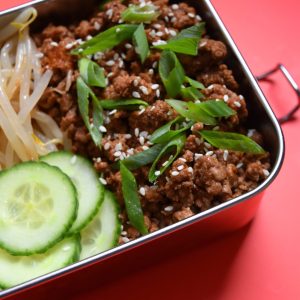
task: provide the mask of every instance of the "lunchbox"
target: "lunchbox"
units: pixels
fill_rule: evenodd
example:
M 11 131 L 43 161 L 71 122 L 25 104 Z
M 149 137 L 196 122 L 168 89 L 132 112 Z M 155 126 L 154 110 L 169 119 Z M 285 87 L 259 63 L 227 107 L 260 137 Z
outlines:
M 249 223 L 253 219 L 265 191 L 277 176 L 282 164 L 284 155 L 284 140 L 279 123 L 261 90 L 256 79 L 252 74 L 234 42 L 209 0 L 186 1 L 196 8 L 206 24 L 207 30 L 211 37 L 220 40 L 225 43 L 228 49 L 228 55 L 226 62 L 232 70 L 240 85 L 240 89 L 248 102 L 249 117 L 248 125 L 257 128 L 264 135 L 266 147 L 271 154 L 272 169 L 267 179 L 255 189 L 238 197 L 167 227 L 154 232 L 64 268 L 39 277 L 9 289 L 0 292 L 0 298 L 7 299 L 68 299 L 74 294 L 83 292 L 88 289 L 94 289 L 107 282 L 111 282 L 116 276 L 124 276 L 133 269 L 142 267 L 150 263 L 158 263 L 158 256 L 164 256 L 173 248 L 185 242 L 196 240 L 205 243 L 211 239 L 217 238 L 229 232 L 236 230 Z M 0 25 L 7 24 L 15 15 L 28 6 L 34 6 L 39 12 L 36 29 L 49 19 L 59 18 L 67 13 L 73 17 L 82 17 L 79 12 L 83 2 L 66 0 L 37 0 L 9 10 L 0 12 Z M 92 0 L 84 0 L 84 12 L 96 1 Z

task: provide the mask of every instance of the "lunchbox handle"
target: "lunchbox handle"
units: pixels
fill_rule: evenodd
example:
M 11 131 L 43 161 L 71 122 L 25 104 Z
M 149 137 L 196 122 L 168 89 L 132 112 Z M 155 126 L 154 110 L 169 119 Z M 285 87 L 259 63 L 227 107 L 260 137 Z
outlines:
M 269 76 L 278 71 L 281 71 L 284 76 L 287 80 L 295 92 L 297 96 L 297 100 L 298 102 L 296 106 L 285 115 L 282 117 L 278 119 L 279 123 L 282 124 L 286 122 L 291 121 L 294 117 L 295 113 L 297 112 L 300 107 L 300 90 L 297 84 L 290 73 L 284 65 L 280 63 L 277 66 L 270 70 L 256 77 L 258 81 L 268 80 Z

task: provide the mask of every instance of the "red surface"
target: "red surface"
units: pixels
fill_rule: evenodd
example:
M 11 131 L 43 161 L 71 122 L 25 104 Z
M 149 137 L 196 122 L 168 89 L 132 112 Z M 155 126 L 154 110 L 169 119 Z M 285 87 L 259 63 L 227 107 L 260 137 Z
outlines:
M 139 271 L 131 272 L 126 276 L 102 287 L 101 292 L 91 292 L 80 295 L 75 299 L 138 299 L 177 299 L 242 300 L 262 299 L 283 300 L 281 299 L 296 300 L 300 299 L 300 255 L 300 204 L 297 186 L 300 173 L 300 145 L 298 141 L 300 126 L 300 112 L 296 121 L 283 126 L 286 143 L 286 156 L 284 165 L 278 178 L 266 193 L 262 204 L 252 225 L 221 240 L 203 246 L 196 243 L 194 247 L 183 250 L 181 254 L 171 255 L 171 257 Z M 230 0 L 212 0 L 253 72 L 257 75 L 280 62 L 284 63 L 299 84 L 300 82 L 300 46 L 299 39 L 300 17 L 299 19 L 300 2 L 296 0 L 275 1 L 271 0 L 254 0 L 250 1 Z M 287 111 L 296 101 L 295 96 L 280 75 L 274 75 L 275 84 L 262 84 L 263 89 L 276 113 L 280 115 Z M 0 9 L 3 9 L 24 1 L 0 1 Z

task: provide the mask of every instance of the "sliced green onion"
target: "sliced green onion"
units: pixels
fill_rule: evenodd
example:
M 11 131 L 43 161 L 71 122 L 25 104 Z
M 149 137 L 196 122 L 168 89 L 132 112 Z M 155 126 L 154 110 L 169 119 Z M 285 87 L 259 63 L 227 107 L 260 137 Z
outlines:
M 157 7 L 152 4 L 148 4 L 144 5 L 140 4 L 141 5 L 130 5 L 123 13 L 122 11 L 121 17 L 124 21 L 128 22 L 135 23 L 149 22 L 156 19 L 159 15 L 160 14 L 157 10 Z
M 136 110 L 139 106 L 144 106 L 144 107 L 148 106 L 148 103 L 144 101 L 137 99 L 126 99 L 116 100 L 110 99 L 106 99 L 104 100 L 100 100 L 100 103 L 103 109 L 107 110 L 116 109 Z
M 104 69 L 102 68 L 96 63 L 86 58 L 81 58 L 78 63 L 80 74 L 83 79 L 87 85 L 91 86 L 100 87 L 106 87 L 106 79 L 104 75 Z
M 120 170 L 122 182 L 122 191 L 126 208 L 126 210 L 130 223 L 142 234 L 147 234 L 148 232 L 144 222 L 144 218 L 140 200 L 138 195 L 137 184 L 134 176 L 121 161 L 120 166 Z
M 144 27 L 143 24 L 140 24 L 136 30 L 133 35 L 133 42 L 136 51 L 139 55 L 142 63 L 144 63 L 144 62 L 147 57 L 149 53 L 149 47 L 147 37 L 145 33 Z
M 124 41 L 132 38 L 133 33 L 137 29 L 137 25 L 129 24 L 122 24 L 110 28 L 102 32 L 95 36 L 91 39 L 87 41 L 71 52 L 73 54 L 89 55 L 106 50 L 110 49 L 118 45 Z
M 85 125 L 87 128 L 96 146 L 101 146 L 102 134 L 100 130 L 100 126 L 102 126 L 103 122 L 103 115 L 102 108 L 97 98 L 91 89 L 89 88 L 81 77 L 78 77 L 76 84 L 77 90 L 78 104 L 79 110 Z M 93 118 L 93 124 L 90 123 L 89 104 L 89 100 L 91 97 L 93 110 L 92 114 Z
M 159 71 L 160 77 L 166 89 L 167 93 L 170 97 L 174 97 L 180 92 L 181 86 L 183 83 L 185 79 L 184 69 L 183 68 L 176 56 L 174 52 L 167 50 L 166 50 L 162 52 L 159 62 Z
M 210 100 L 200 103 L 196 103 L 196 106 L 200 107 L 210 115 L 213 117 L 228 117 L 236 114 L 236 111 L 235 111 L 228 106 L 224 101 L 220 100 Z
M 248 137 L 244 135 L 236 133 L 217 131 L 202 130 L 200 133 L 203 138 L 212 145 L 217 148 L 251 153 L 256 154 L 261 154 L 265 153 L 264 149 L 254 141 Z
M 204 96 L 197 88 L 193 87 L 183 87 L 185 88 L 181 88 L 180 93 L 183 99 L 192 100 L 198 100 L 204 98 Z
M 189 83 L 191 87 L 198 89 L 205 89 L 205 86 L 201 83 L 198 81 L 191 78 L 187 76 L 185 78 L 185 82 Z
M 130 156 L 121 161 L 128 169 L 132 170 L 137 169 L 148 164 L 152 163 L 156 158 L 164 146 L 160 144 L 157 144 L 148 149 L 138 153 Z M 116 169 L 120 168 L 119 167 L 119 161 L 118 162 L 112 166 Z
M 196 122 L 201 122 L 207 125 L 216 125 L 216 119 L 210 115 L 204 110 L 196 104 L 192 102 L 185 102 L 183 101 L 170 99 L 165 101 L 171 106 L 182 116 Z
M 175 124 L 181 125 L 180 124 L 185 119 L 181 117 L 178 117 L 164 125 L 153 132 L 151 136 L 150 142 L 155 143 L 165 143 L 169 142 L 172 138 L 180 133 L 186 131 L 195 123 L 192 121 L 179 128 L 175 130 L 171 130 L 171 127 Z
M 165 44 L 153 46 L 154 48 L 158 49 L 167 50 L 171 50 L 177 53 L 180 53 L 190 55 L 197 55 L 198 51 L 198 45 L 200 41 L 201 37 L 203 33 L 205 24 L 201 23 L 185 29 L 184 29 L 176 36 L 172 38 Z
M 166 144 L 159 154 L 156 159 L 153 163 L 149 172 L 148 177 L 148 178 L 150 182 L 154 182 L 173 162 L 180 153 L 183 148 L 185 144 L 186 138 L 185 134 L 180 134 L 176 136 L 167 144 Z M 167 161 L 163 164 L 161 168 L 157 170 L 157 165 L 161 158 L 171 152 L 172 153 L 173 152 L 169 157 Z M 174 151 L 175 149 L 175 154 Z

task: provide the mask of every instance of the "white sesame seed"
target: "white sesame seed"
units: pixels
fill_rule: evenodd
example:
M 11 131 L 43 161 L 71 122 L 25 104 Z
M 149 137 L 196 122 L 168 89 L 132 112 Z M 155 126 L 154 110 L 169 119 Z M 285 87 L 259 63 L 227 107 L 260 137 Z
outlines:
M 152 84 L 151 87 L 152 90 L 155 90 L 159 88 L 159 84 Z
M 154 172 L 155 176 L 159 176 L 160 175 L 160 171 L 159 170 Z
M 136 137 L 140 136 L 139 135 L 139 128 L 135 128 L 134 132 Z
M 115 109 L 111 110 L 108 114 L 110 115 L 114 115 L 117 111 L 117 109 Z
M 165 30 L 166 34 L 169 34 L 169 29 L 167 28 L 163 29 Z
M 172 23 L 174 23 L 178 20 L 177 19 L 176 17 L 172 17 L 171 20 Z
M 115 62 L 114 60 L 110 60 L 106 62 L 106 65 L 108 66 L 112 66 L 116 63 Z
M 225 103 L 226 102 L 229 100 L 229 96 L 228 95 L 224 95 L 223 100 L 224 98 Z
M 111 19 L 113 14 L 113 10 L 112 9 L 108 9 L 106 12 L 106 16 L 107 15 L 109 19 Z
M 149 95 L 149 91 L 148 90 L 145 86 L 141 85 L 139 88 L 142 92 L 144 95 Z
M 120 27 L 119 29 L 118 27 L 116 30 L 117 33 L 121 31 Z
M 149 149 L 149 147 L 145 145 L 143 145 L 142 148 L 144 151 Z
M 129 242 L 130 240 L 130 239 L 126 237 L 122 237 L 122 241 L 125 243 Z
M 203 154 L 195 153 L 195 158 L 196 160 L 203 156 Z
M 239 95 L 239 97 L 241 100 L 245 100 L 244 99 L 243 95 Z
M 243 163 L 238 163 L 236 166 L 238 169 L 243 167 Z
M 134 78 L 133 84 L 135 87 L 138 86 L 140 80 L 141 79 L 137 78 L 135 80 Z
M 173 176 L 178 176 L 179 174 L 179 172 L 177 171 L 172 171 L 171 174 Z
M 174 10 L 176 10 L 180 7 L 179 6 L 178 4 L 174 4 L 170 7 Z
M 211 156 L 215 153 L 212 151 L 207 151 L 205 155 L 207 156 Z
M 197 145 L 201 145 L 201 140 L 198 138 L 196 138 L 195 141 Z
M 114 60 L 117 60 L 119 58 L 119 54 L 117 53 L 115 53 L 113 57 Z
M 193 13 L 188 13 L 188 16 L 191 18 L 195 18 L 195 14 Z
M 211 146 L 211 144 L 206 142 L 204 142 L 204 145 L 208 148 L 212 147 Z
M 94 25 L 95 30 L 100 30 L 101 26 L 101 24 L 97 22 L 95 22 Z
M 93 37 L 91 35 L 87 35 L 86 38 L 86 40 L 91 40 Z
M 102 124 L 100 127 L 99 125 L 99 130 L 103 133 L 107 132 L 106 126 L 105 128 Z
M 123 236 L 127 236 L 127 231 L 121 231 L 121 235 Z
M 144 145 L 145 141 L 145 138 L 141 136 L 140 135 L 139 140 L 140 144 L 143 145 Z
M 134 150 L 135 149 L 131 148 L 127 150 L 128 155 L 133 155 L 134 154 Z
M 161 27 L 161 25 L 159 24 L 155 24 L 152 26 L 156 29 L 160 29 Z
M 160 96 L 160 90 L 158 88 L 155 93 L 156 93 L 156 97 L 159 98 Z
M 184 169 L 184 167 L 185 166 L 181 165 L 177 167 L 177 170 L 180 171 Z
M 142 137 L 147 138 L 149 134 L 148 133 L 147 131 L 141 131 L 140 134 L 140 136 L 144 136 Z
M 104 146 L 104 150 L 109 150 L 111 146 L 110 143 L 105 143 Z
M 219 126 L 215 126 L 215 128 L 214 126 L 212 130 L 217 131 L 221 128 Z
M 196 19 L 199 21 L 203 20 L 202 19 L 199 15 L 196 15 Z
M 159 40 L 157 41 L 152 43 L 153 47 L 154 46 L 164 45 L 168 43 L 167 42 L 163 40 Z
M 65 49 L 70 49 L 75 45 L 72 41 L 71 43 L 66 44 Z
M 164 211 L 169 212 L 173 211 L 174 207 L 173 209 L 173 206 L 168 206 L 164 208 Z
M 133 97 L 136 98 L 141 98 L 140 93 L 136 91 L 135 90 L 132 94 Z
M 267 178 L 270 174 L 270 172 L 268 170 L 264 169 L 263 168 L 263 173 Z
M 158 31 L 157 33 L 156 31 L 156 36 L 161 37 L 163 36 L 163 32 Z
M 186 159 L 181 157 L 181 158 L 178 159 L 182 161 L 182 162 L 186 162 L 187 160 Z
M 146 192 L 144 187 L 142 187 L 139 189 L 139 193 L 143 196 L 145 196 Z
M 57 47 L 58 45 L 58 43 L 54 41 L 53 41 L 49 43 L 51 44 L 50 45 L 54 47 Z
M 132 137 L 132 135 L 130 134 L 125 134 L 124 137 L 126 139 L 131 139 Z
M 165 16 L 164 19 L 166 22 L 169 22 L 169 20 L 168 16 Z
M 248 137 L 252 137 L 256 130 L 254 129 L 249 129 L 247 135 Z
M 240 102 L 236 101 L 234 101 L 234 105 L 237 107 L 241 107 L 241 106 Z
M 156 34 L 155 30 L 151 30 L 149 33 L 149 34 L 153 39 L 156 35 Z
M 152 75 L 154 74 L 154 71 L 151 67 L 148 71 L 149 74 Z
M 202 42 L 200 43 L 200 47 L 204 47 L 207 43 L 207 41 Z
M 224 150 L 223 157 L 224 161 L 227 161 L 229 153 L 228 150 Z
M 211 90 L 211 89 L 215 88 L 214 87 L 213 83 L 212 85 L 208 86 L 207 89 Z
M 138 115 L 140 115 L 144 113 L 145 112 L 145 108 L 141 109 L 138 113 Z
M 99 178 L 99 180 L 103 185 L 107 185 L 107 181 L 103 178 Z
M 126 58 L 126 54 L 125 53 L 121 53 L 121 56 L 124 60 Z
M 193 173 L 193 168 L 192 167 L 188 167 L 187 171 L 188 169 L 188 172 Z
M 44 54 L 39 52 L 35 54 L 35 57 L 38 58 L 43 58 L 44 56 Z
M 174 30 L 169 30 L 170 35 L 172 36 L 176 36 L 177 34 L 178 33 Z
M 118 66 L 120 67 L 118 68 L 122 68 L 124 65 L 124 63 L 122 59 L 120 59 L 119 62 Z
M 117 143 L 115 146 L 115 151 L 119 151 L 123 149 L 121 148 L 123 148 L 121 143 Z
M 120 151 L 116 151 L 113 155 L 116 157 L 120 157 L 122 153 Z
M 75 155 L 73 155 L 70 161 L 70 162 L 73 166 L 75 164 L 77 160 L 77 156 Z
M 132 45 L 128 43 L 126 43 L 125 46 L 126 49 L 131 49 L 132 47 Z
M 171 13 L 168 13 L 169 18 L 170 17 L 174 17 L 174 13 L 173 12 L 169 12 Z

